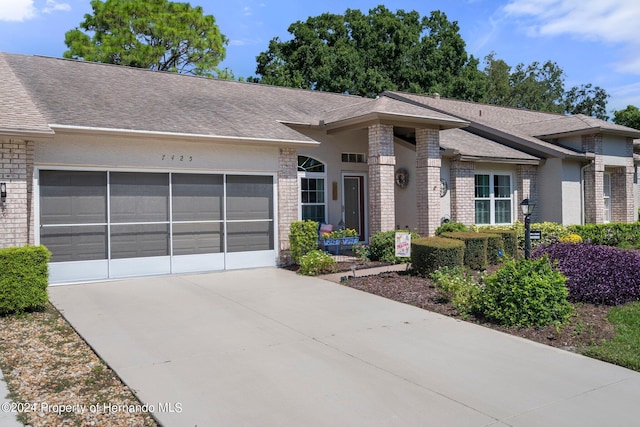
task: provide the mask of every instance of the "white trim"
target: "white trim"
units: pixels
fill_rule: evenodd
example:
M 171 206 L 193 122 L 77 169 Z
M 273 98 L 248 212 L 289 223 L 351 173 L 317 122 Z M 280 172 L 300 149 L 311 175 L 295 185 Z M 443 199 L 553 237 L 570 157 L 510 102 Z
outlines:
M 603 223 L 610 223 L 612 219 L 612 190 L 611 173 L 604 171 L 603 174 L 603 192 L 602 196 L 603 210 Z M 605 177 L 607 177 L 608 185 L 605 184 Z
M 474 170 L 474 197 L 473 201 L 474 205 L 474 224 L 482 226 L 483 225 L 512 225 L 516 218 L 517 213 L 516 208 L 516 203 L 517 189 L 515 183 L 513 171 L 487 170 Z M 496 215 L 495 208 L 495 202 L 501 200 L 509 200 L 506 198 L 495 198 L 493 178 L 495 176 L 509 176 L 510 182 L 511 217 L 509 223 L 497 223 L 495 220 Z M 475 202 L 478 200 L 488 200 L 490 203 L 490 220 L 489 224 L 477 224 L 475 221 L 476 216 L 475 209 Z M 475 177 L 479 175 L 489 175 L 489 184 L 490 194 L 488 198 L 481 198 L 475 197 Z
M 298 157 L 304 157 L 311 158 L 323 164 L 324 166 L 324 172 L 315 172 L 299 171 L 297 172 L 298 190 L 298 220 L 302 220 L 302 184 L 301 182 L 303 178 L 312 179 L 324 179 L 324 221 L 328 222 L 328 207 L 329 203 L 328 184 L 328 163 L 318 158 L 302 154 L 298 154 L 296 160 L 296 166 Z M 322 205 L 319 203 L 314 204 L 308 204 L 311 205 Z

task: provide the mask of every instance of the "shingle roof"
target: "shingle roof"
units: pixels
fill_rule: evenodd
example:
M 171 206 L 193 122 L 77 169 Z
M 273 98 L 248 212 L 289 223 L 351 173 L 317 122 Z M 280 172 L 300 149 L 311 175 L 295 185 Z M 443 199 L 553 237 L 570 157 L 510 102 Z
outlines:
M 313 141 L 281 121 L 310 123 L 320 112 L 333 108 L 352 105 L 363 101 L 360 97 L 195 77 L 126 67 L 51 58 L 0 53 L 0 57 L 15 81 L 10 87 L 20 88 L 15 79 L 19 80 L 43 118 L 40 124 L 71 126 L 246 138 L 275 139 L 285 141 Z M 12 103 L 29 97 L 15 96 Z
M 0 53 L 0 92 L 3 105 L 6 108 L 0 108 L 0 132 L 8 134 L 19 132 L 52 133 L 47 121 L 42 115 L 27 92 L 12 71 L 4 56 Z
M 499 143 L 477 135 L 463 129 L 452 129 L 440 131 L 440 146 L 446 149 L 456 150 L 464 156 L 491 159 L 500 159 L 504 161 L 517 161 L 538 162 L 540 158 L 509 147 Z
M 449 114 L 469 121 L 472 128 L 481 129 L 488 133 L 495 133 L 512 140 L 523 148 L 528 147 L 535 151 L 563 156 L 569 156 L 579 154 L 573 150 L 549 142 L 542 139 L 565 134 L 585 132 L 611 132 L 634 137 L 640 136 L 640 131 L 582 115 L 570 116 L 497 106 L 472 102 L 398 92 L 385 92 L 384 95 L 414 103 L 440 112 L 445 111 Z

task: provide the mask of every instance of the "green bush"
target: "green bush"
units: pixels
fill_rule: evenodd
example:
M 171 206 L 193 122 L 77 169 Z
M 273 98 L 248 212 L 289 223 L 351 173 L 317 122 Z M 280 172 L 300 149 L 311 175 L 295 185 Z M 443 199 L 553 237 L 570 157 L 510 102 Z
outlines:
M 29 246 L 25 247 L 19 247 L 0 249 L 0 314 L 19 313 L 44 307 L 48 301 L 47 287 L 48 283 L 48 263 L 51 253 L 43 246 Z
M 291 224 L 289 238 L 292 258 L 295 263 L 300 264 L 301 258 L 309 252 L 318 249 L 318 223 L 310 220 L 305 220 L 301 221 L 296 221 Z
M 464 264 L 473 270 L 481 271 L 486 269 L 488 264 L 487 251 L 488 239 L 487 234 L 472 232 L 449 232 L 447 233 L 442 233 L 441 237 L 461 240 L 465 243 L 464 260 Z
M 468 315 L 473 312 L 478 300 L 481 290 L 480 286 L 476 283 L 471 275 L 466 273 L 462 267 L 442 267 L 431 274 L 430 277 L 433 281 L 434 287 L 443 301 L 451 303 L 460 315 Z
M 379 232 L 370 237 L 369 254 L 369 258 L 373 261 L 380 261 L 397 264 L 401 263 L 408 262 L 408 258 L 398 257 L 395 256 L 395 232 L 407 232 L 407 230 L 392 230 L 390 231 Z M 412 241 L 421 237 L 420 235 L 414 232 L 411 232 L 411 237 Z
M 504 246 L 503 239 L 501 235 L 496 233 L 484 233 L 487 237 L 487 259 L 489 264 L 494 265 L 499 264 L 502 260 L 502 255 L 504 251 Z
M 541 231 L 541 240 L 532 240 L 531 245 L 533 249 L 540 245 L 546 245 L 557 242 L 562 237 L 572 233 L 569 229 L 563 225 L 551 222 L 545 222 L 541 223 L 531 223 L 531 230 L 537 230 Z M 513 225 L 501 226 L 472 226 L 473 231 L 488 232 L 493 233 L 500 230 L 508 230 L 515 231 L 516 233 L 518 247 L 522 250 L 524 249 L 525 229 L 523 222 L 516 221 Z
M 413 270 L 418 274 L 426 276 L 438 269 L 442 267 L 462 267 L 464 258 L 464 242 L 458 240 L 439 237 L 426 237 L 412 240 L 411 251 L 411 261 Z
M 447 222 L 439 226 L 435 231 L 435 235 L 438 236 L 445 232 L 459 232 L 470 231 L 468 227 L 464 224 L 459 222 Z
M 518 250 L 518 240 L 517 236 L 516 231 L 511 229 L 493 229 L 487 230 L 483 229 L 479 232 L 490 234 L 496 234 L 501 236 L 502 240 L 503 250 L 503 254 L 512 258 L 516 258 Z
M 640 247 L 640 221 L 633 223 L 617 223 L 597 224 L 575 225 L 568 227 L 568 230 L 580 236 L 583 241 L 589 241 L 593 244 L 620 247 Z
M 480 294 L 476 310 L 482 313 L 487 319 L 503 325 L 523 327 L 534 326 L 542 326 L 552 323 L 562 324 L 568 319 L 572 312 L 572 305 L 567 301 L 568 291 L 566 285 L 566 278 L 551 266 L 547 257 L 543 257 L 536 260 L 509 260 L 495 273 L 486 277 L 484 285 Z
M 337 263 L 335 261 L 328 253 L 316 249 L 307 253 L 301 257 L 300 264 L 300 273 L 304 275 L 314 276 L 328 270 Z

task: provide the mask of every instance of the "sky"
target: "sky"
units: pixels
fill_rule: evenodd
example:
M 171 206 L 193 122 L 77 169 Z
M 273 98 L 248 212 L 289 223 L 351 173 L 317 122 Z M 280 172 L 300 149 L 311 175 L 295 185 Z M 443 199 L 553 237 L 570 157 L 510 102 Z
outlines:
M 268 49 L 269 41 L 276 37 L 286 41 L 292 37 L 287 30 L 292 23 L 325 13 L 343 13 L 348 9 L 360 9 L 365 13 L 381 4 L 394 12 L 416 10 L 423 17 L 435 10 L 443 11 L 450 21 L 457 21 L 468 52 L 482 61 L 491 52 L 514 68 L 519 62 L 528 65 L 535 61 L 543 63 L 549 60 L 557 63 L 565 72 L 565 89 L 588 83 L 604 88 L 610 95 L 607 107 L 609 113 L 633 105 L 640 107 L 640 41 L 637 24 L 640 20 L 640 1 L 636 0 L 395 0 L 338 0 L 316 1 L 291 0 L 189 0 L 193 6 L 201 6 L 206 14 L 213 15 L 220 30 L 229 40 L 225 59 L 219 67 L 231 69 L 236 77 L 255 76 L 256 56 Z M 66 32 L 78 26 L 86 13 L 93 13 L 89 0 L 0 0 L 0 52 L 61 57 L 66 49 L 64 38 Z

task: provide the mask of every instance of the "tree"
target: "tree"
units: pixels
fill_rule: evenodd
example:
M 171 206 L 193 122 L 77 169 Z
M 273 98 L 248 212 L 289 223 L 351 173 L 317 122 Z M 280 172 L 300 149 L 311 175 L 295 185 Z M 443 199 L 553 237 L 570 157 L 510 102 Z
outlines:
M 503 60 L 496 58 L 496 54 L 493 52 L 485 57 L 485 67 L 484 72 L 485 80 L 484 91 L 482 102 L 498 105 L 555 113 L 574 114 L 584 114 L 605 120 L 609 120 L 606 114 L 606 104 L 609 96 L 604 89 L 590 83 L 572 87 L 569 91 L 564 92 L 564 71 L 554 62 L 548 61 L 543 64 L 534 62 L 526 66 L 522 63 L 518 64 L 512 71 L 511 67 Z
M 202 7 L 193 7 L 186 3 L 177 3 L 164 0 L 92 0 L 93 15 L 86 14 L 79 27 L 65 33 L 65 43 L 70 50 L 64 52 L 64 58 L 69 58 L 165 71 L 210 76 L 217 71 L 216 67 L 225 57 L 225 46 L 228 42 L 225 36 L 221 34 L 212 15 L 204 15 Z M 81 29 L 92 34 L 84 33 Z
M 593 87 L 591 83 L 575 86 L 565 94 L 565 111 L 570 114 L 582 114 L 595 117 L 604 120 L 609 120 L 606 110 L 607 99 L 610 97 L 605 90 L 597 86 Z
M 637 106 L 629 105 L 623 110 L 614 111 L 614 115 L 613 122 L 617 124 L 629 127 L 640 130 L 640 110 Z
M 373 97 L 386 90 L 399 90 L 418 93 L 430 93 L 437 92 L 444 96 L 466 99 L 478 99 L 482 89 L 482 73 L 477 69 L 478 61 L 466 53 L 465 44 L 460 35 L 457 23 L 448 21 L 445 14 L 438 11 L 432 12 L 430 16 L 421 18 L 418 12 L 399 10 L 394 14 L 383 6 L 378 6 L 365 15 L 359 10 L 347 9 L 344 14 L 325 14 L 292 24 L 288 30 L 294 37 L 287 42 L 274 37 L 270 42 L 268 50 L 258 56 L 256 73 L 262 77 L 251 79 L 260 83 L 344 93 Z

